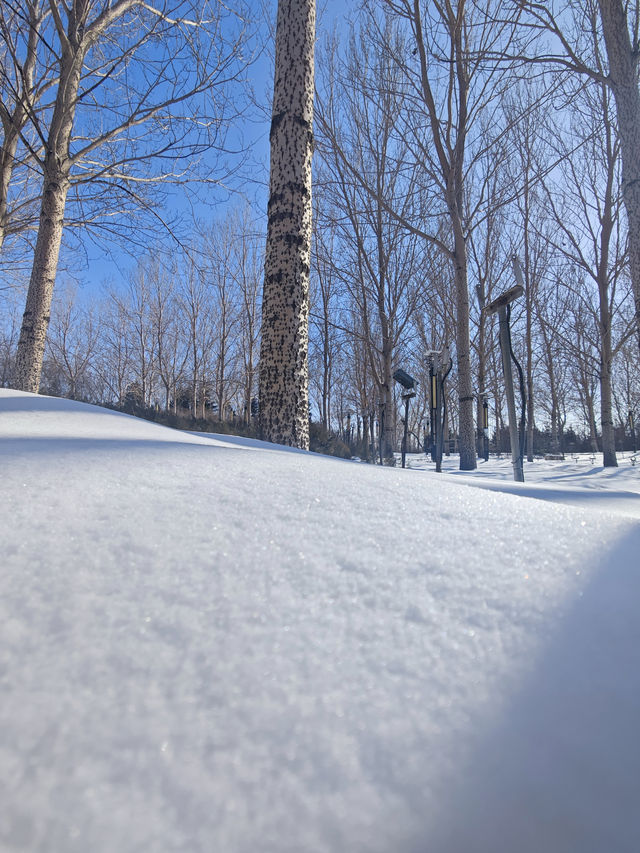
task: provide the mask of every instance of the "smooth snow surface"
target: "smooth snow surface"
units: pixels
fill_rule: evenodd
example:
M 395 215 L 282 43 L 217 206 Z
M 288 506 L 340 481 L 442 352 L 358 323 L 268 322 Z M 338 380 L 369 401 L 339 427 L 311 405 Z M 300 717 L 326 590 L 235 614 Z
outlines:
M 583 465 L 572 479 L 564 463 L 541 463 L 539 481 L 516 488 L 499 460 L 482 475 L 439 475 L 427 470 L 381 469 L 229 438 L 180 433 L 86 405 L 0 389 L 1 572 L 0 589 L 0 850 L 94 853 L 502 853 L 636 853 L 640 848 L 640 524 L 637 511 L 640 471 L 623 460 L 618 477 Z

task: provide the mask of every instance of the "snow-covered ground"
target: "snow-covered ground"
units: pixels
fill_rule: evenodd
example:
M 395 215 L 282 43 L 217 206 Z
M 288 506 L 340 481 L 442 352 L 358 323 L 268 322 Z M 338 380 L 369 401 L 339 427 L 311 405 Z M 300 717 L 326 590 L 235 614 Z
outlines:
M 512 484 L 509 460 L 493 461 L 472 474 L 435 473 L 423 457 L 411 457 L 408 471 L 360 465 L 231 438 L 185 434 L 81 404 L 0 389 L 0 850 L 99 853 L 307 853 L 541 853 L 636 853 L 640 848 L 640 574 L 640 470 L 622 459 L 618 471 L 606 472 L 585 460 L 526 465 L 526 484 Z
M 475 472 L 462 472 L 458 470 L 459 460 L 457 456 L 443 457 L 443 473 L 456 475 L 456 482 L 463 483 L 486 489 L 506 492 L 522 496 L 588 508 L 599 509 L 640 519 L 640 455 L 628 451 L 617 454 L 618 467 L 605 469 L 602 465 L 602 454 L 581 454 L 567 455 L 563 461 L 537 458 L 531 463 L 524 461 L 523 466 L 525 483 L 515 483 L 513 479 L 513 468 L 510 456 L 499 458 L 491 457 L 486 463 L 480 458 Z M 430 471 L 435 474 L 435 466 L 427 455 L 408 454 L 406 465 L 410 468 Z

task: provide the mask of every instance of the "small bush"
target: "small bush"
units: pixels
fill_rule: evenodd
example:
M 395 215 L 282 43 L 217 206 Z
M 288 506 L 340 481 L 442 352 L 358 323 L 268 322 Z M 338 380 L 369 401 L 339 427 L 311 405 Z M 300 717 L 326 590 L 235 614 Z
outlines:
M 346 459 L 350 459 L 352 455 L 350 448 L 336 435 L 332 433 L 319 423 L 310 422 L 310 450 L 314 452 Z
M 240 421 L 220 421 L 212 417 L 204 418 L 196 418 L 184 410 L 177 413 L 143 406 L 133 399 L 126 399 L 124 405 L 110 404 L 105 406 L 116 411 L 120 411 L 166 426 L 179 430 L 236 435 L 251 438 L 256 438 L 256 429 L 254 423 L 246 424 Z

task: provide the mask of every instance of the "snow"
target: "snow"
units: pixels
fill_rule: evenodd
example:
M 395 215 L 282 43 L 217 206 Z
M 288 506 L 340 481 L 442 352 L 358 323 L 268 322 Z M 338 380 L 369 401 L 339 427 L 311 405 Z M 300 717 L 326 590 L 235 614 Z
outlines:
M 361 465 L 228 437 L 182 433 L 83 404 L 0 389 L 0 555 L 0 850 L 7 851 L 298 853 L 329 851 L 363 853 L 637 852 L 640 848 L 639 640 L 640 471 L 624 460 L 616 472 L 606 472 L 584 460 L 526 465 L 524 484 L 512 484 L 509 460 L 491 461 L 474 474 L 435 473 L 423 457 L 411 457 L 409 471 Z
M 551 461 L 537 458 L 531 464 L 525 460 L 523 464 L 525 483 L 513 482 L 513 469 L 509 455 L 498 459 L 491 456 L 487 463 L 480 459 L 475 472 L 462 472 L 458 470 L 458 460 L 456 456 L 443 457 L 442 471 L 456 476 L 456 481 L 485 489 L 505 492 L 517 495 L 587 508 L 600 509 L 640 519 L 640 454 L 628 452 L 618 453 L 618 468 L 604 468 L 599 462 L 601 455 L 582 454 L 568 455 L 565 460 Z M 407 465 L 411 468 L 434 472 L 435 467 L 425 455 L 408 455 Z

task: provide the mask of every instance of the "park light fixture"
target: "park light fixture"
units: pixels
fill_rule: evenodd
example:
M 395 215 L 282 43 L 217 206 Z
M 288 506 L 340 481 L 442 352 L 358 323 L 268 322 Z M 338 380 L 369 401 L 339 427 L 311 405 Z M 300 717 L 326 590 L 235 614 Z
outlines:
M 512 356 L 508 306 L 524 293 L 524 288 L 522 272 L 518 258 L 514 255 L 512 259 L 514 274 L 518 283 L 513 287 L 502 293 L 485 307 L 485 312 L 490 315 L 498 313 L 500 333 L 499 337 L 505 383 L 505 388 L 509 420 L 509 429 L 514 480 L 518 482 L 524 482 L 522 452 L 516 414 L 511 363 Z
M 410 399 L 416 396 L 415 386 L 417 385 L 417 380 L 415 379 L 402 369 L 398 367 L 393 374 L 394 380 L 400 384 L 404 389 L 402 395 L 405 405 L 404 427 L 402 445 L 402 468 L 405 468 L 408 431 L 408 417 L 409 403 Z
M 410 376 L 407 372 L 400 368 L 398 368 L 393 374 L 393 378 L 407 390 L 413 390 L 417 384 L 417 380 Z

